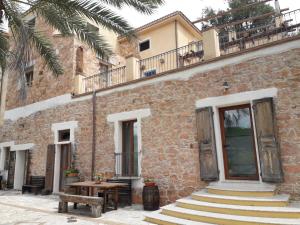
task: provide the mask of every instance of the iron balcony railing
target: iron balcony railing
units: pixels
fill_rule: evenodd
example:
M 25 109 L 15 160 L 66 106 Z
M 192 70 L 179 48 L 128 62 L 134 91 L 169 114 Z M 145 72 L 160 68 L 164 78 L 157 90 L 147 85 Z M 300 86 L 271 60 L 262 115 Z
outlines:
M 146 77 L 172 70 L 180 68 L 202 61 L 204 56 L 203 47 L 202 41 L 197 41 L 185 46 L 175 49 L 169 51 L 149 58 L 143 59 L 138 62 L 138 66 L 140 75 L 140 77 Z
M 115 153 L 115 176 L 118 177 L 122 176 L 123 177 L 138 177 L 139 175 L 139 160 L 140 154 L 139 152 L 135 152 L 131 154 L 121 153 Z
M 277 41 L 292 37 L 300 34 L 300 9 L 299 9 L 279 15 L 266 17 L 259 26 L 247 23 L 248 25 L 244 23 L 225 27 L 219 30 L 219 41 L 220 45 L 221 55 L 224 55 L 232 53 L 237 52 L 266 44 Z
M 83 79 L 82 86 L 83 84 L 82 90 L 84 90 L 84 92 L 90 92 L 96 90 L 106 88 L 115 85 L 123 83 L 127 81 L 125 70 L 127 68 L 124 66 L 122 67 L 110 70 L 84 78 Z

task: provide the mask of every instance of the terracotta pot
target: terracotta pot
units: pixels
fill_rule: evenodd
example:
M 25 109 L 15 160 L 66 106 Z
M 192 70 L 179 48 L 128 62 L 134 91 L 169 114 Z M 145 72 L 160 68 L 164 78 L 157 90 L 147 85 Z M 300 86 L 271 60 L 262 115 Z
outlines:
M 96 179 L 95 184 L 101 184 L 102 181 L 101 180 L 97 180 Z
M 145 186 L 156 186 L 156 183 L 154 182 L 145 182 Z
M 78 175 L 78 173 L 70 173 L 66 176 L 71 177 L 77 177 Z

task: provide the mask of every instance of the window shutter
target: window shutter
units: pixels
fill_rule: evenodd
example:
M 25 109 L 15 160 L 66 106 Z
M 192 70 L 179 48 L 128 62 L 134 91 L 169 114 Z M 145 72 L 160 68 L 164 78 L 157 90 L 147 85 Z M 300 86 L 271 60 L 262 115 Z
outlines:
M 46 167 L 45 184 L 45 189 L 51 191 L 52 193 L 53 187 L 54 171 L 55 153 L 55 146 L 54 144 L 50 144 L 49 146 L 48 144 L 47 153 Z
M 196 113 L 197 133 L 197 138 L 199 145 L 200 168 L 200 175 L 202 180 L 207 181 L 213 181 L 219 179 L 219 175 L 217 159 L 215 142 L 215 138 L 213 122 L 213 110 L 212 107 L 197 109 Z
M 253 106 L 255 122 L 256 132 L 260 162 L 262 181 L 268 182 L 279 183 L 283 181 L 283 174 L 281 165 L 279 145 L 277 139 L 274 107 L 272 98 L 266 98 L 253 101 Z

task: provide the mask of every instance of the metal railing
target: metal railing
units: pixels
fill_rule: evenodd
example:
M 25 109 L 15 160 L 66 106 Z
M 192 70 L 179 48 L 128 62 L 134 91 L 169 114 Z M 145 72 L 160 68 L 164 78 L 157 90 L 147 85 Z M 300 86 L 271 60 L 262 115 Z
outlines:
M 138 152 L 134 152 L 133 155 L 120 153 L 115 153 L 115 176 L 134 177 L 140 176 L 139 175 L 139 159 L 140 153 Z
M 103 72 L 84 78 L 83 79 L 82 86 L 83 84 L 82 90 L 84 90 L 84 92 L 90 92 L 96 90 L 106 88 L 115 85 L 123 83 L 127 81 L 125 70 L 127 68 L 124 66 L 122 67 L 121 67 Z
M 295 36 L 300 34 L 300 8 L 280 15 L 272 16 L 266 18 L 267 23 L 258 26 L 241 24 L 238 24 L 231 27 L 225 27 L 219 31 L 219 41 L 220 45 L 221 55 L 224 55 L 255 47 L 284 39 Z
M 171 70 L 180 68 L 202 61 L 204 56 L 203 47 L 202 41 L 197 41 L 185 46 L 175 49 L 169 51 L 149 58 L 143 59 L 138 62 L 139 74 L 140 72 L 140 77 L 146 77 L 165 72 Z

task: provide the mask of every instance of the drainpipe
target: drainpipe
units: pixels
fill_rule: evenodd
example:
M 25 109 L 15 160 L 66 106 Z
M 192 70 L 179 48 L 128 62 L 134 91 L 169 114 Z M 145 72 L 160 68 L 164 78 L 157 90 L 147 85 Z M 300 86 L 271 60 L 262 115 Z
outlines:
M 177 69 L 179 67 L 178 58 L 178 24 L 176 23 L 178 23 L 176 19 L 175 22 L 175 40 L 176 54 L 176 63 Z
M 94 180 L 95 166 L 95 162 L 96 144 L 96 92 L 94 89 L 93 93 L 92 102 L 92 157 L 91 174 L 91 180 Z

